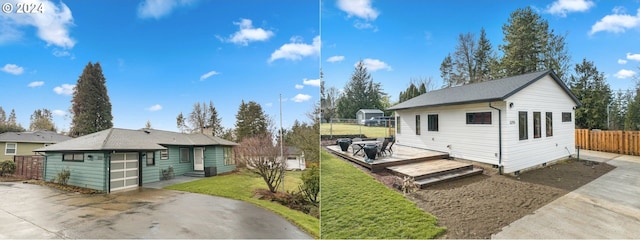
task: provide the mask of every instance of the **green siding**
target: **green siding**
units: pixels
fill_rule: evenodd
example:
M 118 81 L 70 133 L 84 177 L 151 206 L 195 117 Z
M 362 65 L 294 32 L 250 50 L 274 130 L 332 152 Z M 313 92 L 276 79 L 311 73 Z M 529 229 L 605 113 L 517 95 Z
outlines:
M 105 167 L 108 160 L 108 154 L 100 152 L 84 152 L 84 162 L 80 162 L 62 161 L 63 153 L 47 153 L 46 158 L 44 180 L 50 181 L 56 178 L 58 172 L 68 167 L 70 171 L 70 176 L 68 184 L 76 186 L 105 191 L 108 191 L 107 180 L 105 175 L 106 169 Z M 87 155 L 92 155 L 93 159 L 89 160 Z
M 223 146 L 209 146 L 206 148 L 205 155 L 205 167 L 215 166 L 217 168 L 216 170 L 218 174 L 228 172 L 235 170 L 235 165 L 225 165 L 224 162 L 224 157 Z
M 34 151 L 33 150 L 44 147 L 46 145 L 43 143 L 30 143 L 18 142 L 17 145 L 17 151 L 16 155 L 35 155 Z M 5 151 L 6 143 L 8 142 L 0 142 L 0 161 L 8 160 L 12 160 L 14 159 L 14 155 L 5 155 Z M 13 143 L 15 142 L 11 142 L 9 143 Z
M 161 172 L 160 161 L 160 151 L 156 151 L 154 152 L 155 158 L 155 165 L 149 166 L 147 166 L 146 159 L 141 158 L 141 163 L 140 165 L 142 169 L 142 184 L 160 181 Z M 162 160 L 165 161 L 167 160 Z
M 175 176 L 180 175 L 193 171 L 193 147 L 189 146 L 185 147 L 189 149 L 189 162 L 184 163 L 180 163 L 180 153 L 179 153 L 181 146 L 166 146 L 168 149 L 168 159 L 161 159 L 158 157 L 157 163 L 158 169 L 158 173 L 163 169 L 169 168 L 169 166 L 173 167 Z M 159 156 L 159 152 L 158 155 Z

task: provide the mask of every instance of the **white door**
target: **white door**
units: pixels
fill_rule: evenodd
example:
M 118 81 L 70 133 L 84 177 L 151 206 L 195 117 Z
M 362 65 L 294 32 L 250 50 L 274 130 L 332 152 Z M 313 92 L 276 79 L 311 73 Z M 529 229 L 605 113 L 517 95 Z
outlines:
M 134 153 L 115 153 L 111 154 L 110 165 L 110 190 L 113 191 L 126 189 L 138 187 L 139 177 L 138 170 L 139 164 L 139 158 L 138 153 L 132 152 Z
M 196 147 L 195 149 L 194 147 L 194 170 L 204 170 L 204 152 L 203 154 L 204 148 L 200 147 Z

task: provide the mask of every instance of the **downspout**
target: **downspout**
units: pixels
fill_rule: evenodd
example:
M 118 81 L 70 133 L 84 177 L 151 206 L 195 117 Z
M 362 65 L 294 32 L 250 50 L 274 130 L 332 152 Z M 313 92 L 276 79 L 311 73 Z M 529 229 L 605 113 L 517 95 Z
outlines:
M 498 165 L 499 173 L 501 176 L 503 172 L 502 159 L 502 128 L 501 113 L 501 109 L 494 107 L 491 104 L 491 102 L 489 102 L 489 107 L 493 109 L 498 110 L 499 116 L 499 160 Z

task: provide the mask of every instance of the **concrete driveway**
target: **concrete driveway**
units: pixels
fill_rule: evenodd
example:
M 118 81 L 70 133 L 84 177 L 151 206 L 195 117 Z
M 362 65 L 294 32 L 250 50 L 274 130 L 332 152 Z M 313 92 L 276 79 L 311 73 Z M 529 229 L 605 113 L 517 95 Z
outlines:
M 13 239 L 22 238 L 34 239 L 57 238 L 177 238 L 184 239 L 213 238 L 267 238 L 271 239 L 288 238 L 313 238 L 276 214 L 248 203 L 219 197 L 175 191 L 149 188 L 142 188 L 132 191 L 95 196 L 64 192 L 46 187 L 18 182 L 0 182 L 0 237 Z
M 604 162 L 617 167 L 615 169 L 595 180 L 539 209 L 532 214 L 524 217 L 512 223 L 500 232 L 492 236 L 492 238 L 508 239 L 523 238 L 531 239 L 535 238 L 590 239 L 637 239 L 640 235 L 640 157 L 582 150 L 580 151 L 581 159 Z

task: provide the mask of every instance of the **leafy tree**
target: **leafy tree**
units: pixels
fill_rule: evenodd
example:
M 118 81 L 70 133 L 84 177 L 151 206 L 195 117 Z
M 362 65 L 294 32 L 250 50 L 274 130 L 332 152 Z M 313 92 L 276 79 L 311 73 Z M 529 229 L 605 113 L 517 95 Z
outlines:
M 433 89 L 432 78 L 430 77 L 428 78 L 412 78 L 410 79 L 410 83 L 406 90 L 405 91 L 401 91 L 399 95 L 399 103 L 405 101 L 423 94 Z
M 606 83 L 604 73 L 598 71 L 593 62 L 583 59 L 582 63 L 575 65 L 575 75 L 570 76 L 570 87 L 575 96 L 580 100 L 583 106 L 577 109 L 575 115 L 575 123 L 577 128 L 600 129 L 605 129 L 607 126 L 607 107 L 611 100 L 611 91 L 609 85 Z
M 31 116 L 31 120 L 29 128 L 30 131 L 44 130 L 51 131 L 57 131 L 54 123 L 53 122 L 53 115 L 51 111 L 47 109 L 38 109 L 34 111 L 34 112 Z
M 494 56 L 492 46 L 486 35 L 484 28 L 482 27 L 478 41 L 473 33 L 459 34 L 458 41 L 453 57 L 449 53 L 445 58 L 441 64 L 440 71 L 446 87 L 456 86 L 486 81 L 491 79 L 491 66 Z
M 24 132 L 25 130 L 17 121 L 16 114 L 14 109 L 12 109 L 8 118 L 6 118 L 6 114 L 2 108 L 0 106 L 0 133 L 9 132 Z
M 236 142 L 237 141 L 235 137 L 235 130 L 232 128 L 224 128 L 220 137 L 227 140 L 234 142 Z
M 261 106 L 257 102 L 251 101 L 245 103 L 243 99 L 239 108 L 238 112 L 236 115 L 235 132 L 235 136 L 237 141 L 242 141 L 244 138 L 253 136 L 262 135 L 269 133 L 269 129 L 271 122 L 269 118 L 264 113 Z
M 281 182 L 281 178 L 284 172 L 284 168 L 286 163 L 284 158 L 280 158 L 281 150 L 279 145 L 274 144 L 272 135 L 270 134 L 263 133 L 250 136 L 245 136 L 240 143 L 240 146 L 234 147 L 235 155 L 239 160 L 243 162 L 253 171 L 262 177 L 271 192 L 275 193 Z
M 177 127 L 182 133 L 188 132 L 186 131 L 190 131 L 189 130 L 185 122 L 185 120 L 184 116 L 181 111 L 181 113 L 176 117 L 176 121 Z
M 77 82 L 73 95 L 71 111 L 73 115 L 70 132 L 71 136 L 76 137 L 86 135 L 114 127 L 112 121 L 113 117 L 111 112 L 112 108 L 107 91 L 106 84 L 106 80 L 103 74 L 101 66 L 99 62 L 92 64 L 90 61 L 85 67 Z
M 319 201 L 318 200 L 318 196 L 320 189 L 320 171 L 318 167 L 313 164 L 310 169 L 302 173 L 301 179 L 303 182 L 299 187 L 300 190 L 304 195 L 313 205 L 318 206 Z
M 507 23 L 502 28 L 504 36 L 503 41 L 505 44 L 500 46 L 503 56 L 500 64 L 507 76 L 517 75 L 541 70 L 550 69 L 554 70 L 559 77 L 564 81 L 569 65 L 570 57 L 566 49 L 565 36 L 555 35 L 554 31 L 549 29 L 548 22 L 539 15 L 530 7 L 518 9 L 511 13 Z
M 325 90 L 324 80 L 321 83 L 321 113 L 322 117 L 326 122 L 330 122 L 332 118 L 336 117 L 337 103 L 341 96 L 339 91 L 336 87 L 332 86 Z
M 339 117 L 354 119 L 356 118 L 356 112 L 361 109 L 381 109 L 383 108 L 382 104 L 383 96 L 387 95 L 382 90 L 380 83 L 374 83 L 363 62 L 361 60 L 356 66 L 354 72 L 351 77 L 351 79 L 344 88 L 344 93 L 337 103 L 337 113 Z
M 640 130 L 640 80 L 637 85 L 635 93 L 635 97 L 629 102 L 628 107 L 624 121 L 624 126 L 625 130 L 637 131 Z
M 612 101 L 610 104 L 609 114 L 610 116 L 609 125 L 608 129 L 613 130 L 624 130 L 625 118 L 627 114 L 629 104 L 633 101 L 634 95 L 632 91 L 622 91 L 621 90 L 612 94 Z

